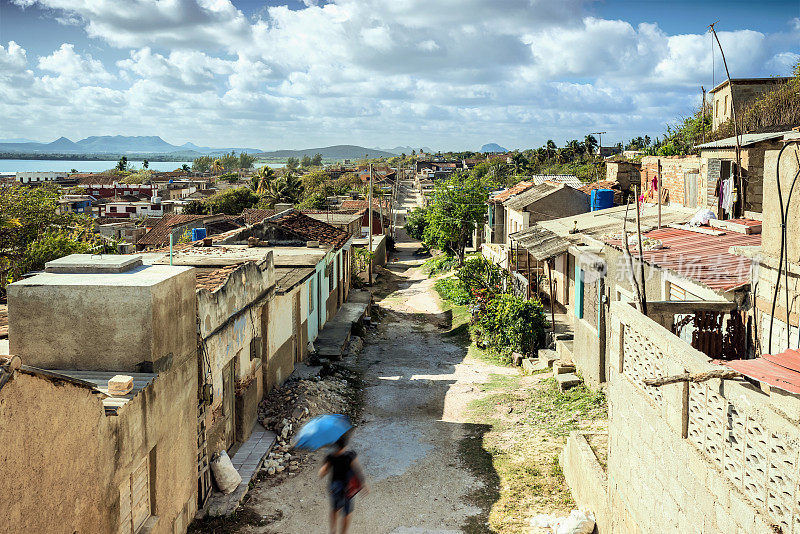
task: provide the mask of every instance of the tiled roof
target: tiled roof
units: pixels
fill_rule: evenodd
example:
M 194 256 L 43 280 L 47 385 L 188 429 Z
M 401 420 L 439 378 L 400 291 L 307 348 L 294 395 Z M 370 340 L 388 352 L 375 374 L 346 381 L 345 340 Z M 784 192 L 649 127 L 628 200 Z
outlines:
M 538 185 L 542 183 L 548 183 L 565 184 L 577 189 L 586 184 L 574 175 L 535 175 L 531 177 L 534 183 Z
M 342 201 L 340 205 L 340 209 L 345 210 L 352 209 L 361 210 L 369 207 L 369 202 L 365 199 L 360 199 L 358 200 L 346 200 Z M 373 209 L 379 209 L 382 203 L 377 199 L 373 199 Z M 389 205 L 388 200 L 383 202 L 383 209 L 387 209 Z
M 278 214 L 268 219 L 268 222 L 288 230 L 293 233 L 298 235 L 309 241 L 318 241 L 323 244 L 330 245 L 337 249 L 343 246 L 349 238 L 348 233 L 336 227 L 310 217 L 297 210 L 292 209 Z
M 251 225 L 259 223 L 263 221 L 263 220 L 276 214 L 278 212 L 274 209 L 266 209 L 248 208 L 243 211 L 242 214 L 247 225 Z
M 736 246 L 761 246 L 761 234 L 744 234 L 729 232 L 719 235 L 706 234 L 683 229 L 663 228 L 642 234 L 649 238 L 659 240 L 664 248 L 643 252 L 643 258 L 646 263 L 671 270 L 685 277 L 696 281 L 714 290 L 723 292 L 736 289 L 750 283 L 751 262 L 745 258 L 730 253 L 729 248 Z M 620 248 L 622 244 L 620 240 L 606 239 L 607 244 Z M 637 254 L 636 247 L 633 243 L 630 247 L 632 254 Z
M 7 305 L 0 304 L 0 338 L 8 337 L 8 309 Z
M 489 202 L 492 203 L 501 203 L 513 196 L 523 192 L 529 189 L 535 185 L 533 182 L 525 181 L 521 181 L 513 186 L 501 191 L 490 197 Z
M 623 196 L 618 182 L 611 180 L 600 180 L 582 186 L 578 189 L 583 192 L 589 194 L 594 190 L 601 189 L 610 189 L 614 191 L 614 203 L 621 206 L 624 202 Z
M 315 267 L 275 267 L 275 274 L 276 284 L 279 293 L 284 293 L 290 290 L 305 280 L 315 272 Z
M 198 290 L 203 289 L 213 292 L 222 287 L 226 282 L 231 273 L 235 272 L 242 264 L 234 264 L 218 268 L 196 268 L 196 287 Z
M 137 243 L 137 245 L 163 245 L 169 242 L 169 236 L 173 227 L 191 222 L 207 218 L 212 216 L 205 215 L 173 214 L 169 214 L 163 216 Z
M 78 178 L 78 185 L 112 185 L 122 178 L 120 176 L 112 175 L 108 175 L 85 173 L 87 174 L 74 174 L 70 175 L 70 178 Z

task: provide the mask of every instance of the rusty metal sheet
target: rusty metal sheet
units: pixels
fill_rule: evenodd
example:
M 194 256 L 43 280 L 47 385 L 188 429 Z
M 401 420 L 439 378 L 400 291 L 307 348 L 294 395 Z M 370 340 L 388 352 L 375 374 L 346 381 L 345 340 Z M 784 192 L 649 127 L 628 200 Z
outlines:
M 790 349 L 783 353 L 774 355 L 763 355 L 762 358 L 771 363 L 789 370 L 800 372 L 800 351 Z
M 721 363 L 741 373 L 746 376 L 793 394 L 800 394 L 800 372 L 794 371 L 771 362 L 763 358 L 757 358 L 750 360 L 734 360 Z
M 673 271 L 717 291 L 728 291 L 750 283 L 750 260 L 729 253 L 729 249 L 734 246 L 761 246 L 761 234 L 744 234 L 729 232 L 722 235 L 710 235 L 681 229 L 663 228 L 642 234 L 650 238 L 660 240 L 665 248 L 644 252 L 643 256 L 646 263 Z M 605 242 L 620 249 L 622 245 L 620 239 Z M 631 245 L 630 250 L 634 257 L 638 256 L 636 245 Z

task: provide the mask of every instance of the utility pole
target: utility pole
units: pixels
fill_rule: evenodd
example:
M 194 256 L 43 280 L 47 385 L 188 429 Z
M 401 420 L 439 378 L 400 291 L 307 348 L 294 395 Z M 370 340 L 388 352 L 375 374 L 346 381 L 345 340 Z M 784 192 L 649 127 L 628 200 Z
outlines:
M 373 266 L 372 257 L 372 243 L 373 233 L 372 229 L 373 223 L 373 212 L 372 208 L 373 190 L 373 168 L 371 162 L 369 165 L 369 179 L 368 202 L 368 247 L 369 255 L 368 278 L 368 284 L 372 286 L 372 270 Z
M 602 132 L 591 132 L 590 135 L 598 135 L 598 156 L 599 154 L 602 158 L 602 135 L 608 133 L 604 131 Z
M 657 186 L 658 208 L 658 228 L 660 229 L 662 226 L 662 170 L 661 161 L 659 157 L 658 161 L 657 172 Z
M 702 109 L 701 113 L 702 121 L 702 140 L 704 144 L 706 141 L 705 127 L 706 107 L 706 91 L 703 86 L 701 86 L 702 96 Z
M 735 110 L 734 93 L 728 68 L 724 53 L 717 35 L 714 26 L 719 20 L 709 25 L 709 28 L 719 48 L 725 69 L 729 88 L 731 95 L 731 113 L 734 129 L 736 148 L 735 152 L 736 160 L 736 181 L 738 189 L 738 195 L 736 201 L 737 205 L 741 201 L 741 209 L 734 212 L 734 216 L 739 216 L 743 215 L 744 209 L 744 202 L 745 192 L 743 186 L 743 181 L 741 171 L 741 151 L 738 127 Z

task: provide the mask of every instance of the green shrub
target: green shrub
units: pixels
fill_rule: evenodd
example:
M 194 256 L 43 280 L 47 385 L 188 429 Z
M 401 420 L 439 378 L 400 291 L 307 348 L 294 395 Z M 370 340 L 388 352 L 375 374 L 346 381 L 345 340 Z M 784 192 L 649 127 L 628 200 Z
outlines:
M 448 272 L 452 270 L 457 266 L 458 260 L 455 256 L 446 254 L 441 254 L 425 261 L 422 268 L 428 273 L 429 277 L 442 273 Z
M 540 301 L 536 299 L 527 300 L 510 294 L 500 294 L 488 302 L 483 313 L 479 314 L 478 323 L 482 342 L 487 346 L 496 350 L 506 350 L 527 353 L 544 342 L 545 330 L 547 323 L 544 309 Z
M 421 241 L 423 238 L 424 232 L 427 225 L 426 217 L 427 209 L 420 207 L 415 207 L 406 217 L 405 229 L 409 237 Z
M 434 288 L 442 299 L 457 305 L 468 305 L 471 301 L 471 297 L 469 292 L 462 282 L 459 279 L 450 277 L 451 278 L 442 278 L 435 283 Z
M 480 300 L 490 298 L 502 291 L 503 281 L 508 278 L 508 271 L 499 267 L 482 256 L 476 256 L 466 260 L 463 265 L 458 271 L 456 275 L 461 281 L 466 289 Z

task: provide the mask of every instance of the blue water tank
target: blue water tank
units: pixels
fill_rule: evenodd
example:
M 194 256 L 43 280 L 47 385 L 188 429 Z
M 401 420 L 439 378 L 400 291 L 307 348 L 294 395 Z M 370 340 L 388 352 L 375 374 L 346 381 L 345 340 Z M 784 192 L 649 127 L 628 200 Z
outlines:
M 610 208 L 614 206 L 614 191 L 610 189 L 596 189 L 591 191 L 591 211 L 593 211 Z
M 192 231 L 192 241 L 197 241 L 205 238 L 207 234 L 205 228 L 193 228 Z

